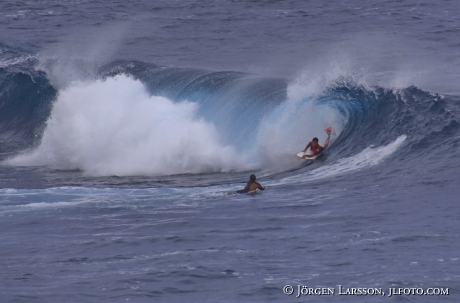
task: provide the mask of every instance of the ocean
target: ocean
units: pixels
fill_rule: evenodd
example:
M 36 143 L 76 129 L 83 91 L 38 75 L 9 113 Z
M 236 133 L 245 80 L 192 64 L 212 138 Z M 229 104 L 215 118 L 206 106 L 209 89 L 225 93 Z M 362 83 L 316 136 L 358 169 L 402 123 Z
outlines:
M 0 302 L 458 302 L 460 298 L 460 149 L 460 6 L 454 1 L 414 0 L 388 1 L 330 1 L 300 0 L 278 1 L 195 0 L 171 1 L 41 0 L 37 1 L 0 1 Z M 330 144 L 317 160 L 302 160 L 295 156 L 316 136 L 323 145 L 328 125 L 333 127 Z M 238 195 L 252 173 L 266 190 Z

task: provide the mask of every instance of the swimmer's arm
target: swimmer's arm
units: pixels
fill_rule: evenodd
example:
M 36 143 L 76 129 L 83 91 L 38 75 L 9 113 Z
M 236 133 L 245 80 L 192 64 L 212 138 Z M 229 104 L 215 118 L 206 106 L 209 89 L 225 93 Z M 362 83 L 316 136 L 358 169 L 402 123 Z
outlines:
M 304 154 L 309 147 L 310 147 L 310 143 L 308 143 L 308 144 L 302 152 L 304 152 Z
M 262 190 L 266 189 L 263 187 L 258 183 L 257 183 L 258 187 L 258 189 Z

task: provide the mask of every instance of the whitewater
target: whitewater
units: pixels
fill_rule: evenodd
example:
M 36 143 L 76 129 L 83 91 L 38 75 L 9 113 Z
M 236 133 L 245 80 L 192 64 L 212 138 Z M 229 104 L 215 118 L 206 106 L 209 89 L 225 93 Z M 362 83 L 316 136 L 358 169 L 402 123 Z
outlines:
M 45 1 L 0 3 L 0 186 L 0 302 L 346 302 L 457 302 L 460 298 L 459 214 L 460 78 L 460 7 L 453 2 L 419 1 L 380 2 L 376 1 L 261 1 L 257 2 L 213 1 Z M 331 142 L 321 157 L 312 162 L 295 157 L 314 136 L 323 144 L 328 126 L 332 126 Z M 266 189 L 250 194 L 238 194 L 252 173 Z M 357 294 L 345 289 L 372 290 L 377 293 Z

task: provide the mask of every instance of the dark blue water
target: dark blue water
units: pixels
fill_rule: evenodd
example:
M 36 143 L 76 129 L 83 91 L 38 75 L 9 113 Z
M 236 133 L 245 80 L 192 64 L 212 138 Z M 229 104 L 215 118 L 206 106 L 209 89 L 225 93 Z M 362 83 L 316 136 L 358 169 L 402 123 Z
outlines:
M 133 3 L 118 1 L 45 1 L 0 3 L 0 280 L 0 302 L 456 302 L 460 299 L 459 232 L 460 122 L 460 38 L 460 7 L 453 2 L 419 1 L 371 2 L 347 1 L 140 1 Z M 331 142 L 323 156 L 313 162 L 294 157 L 314 136 L 324 143 L 326 126 L 333 126 Z M 253 172 L 266 190 L 252 194 L 237 194 Z M 310 289 L 327 288 L 334 290 L 333 296 L 297 295 L 299 285 Z M 339 294 L 341 284 L 343 293 L 352 288 L 382 290 L 380 295 Z M 292 296 L 282 293 L 286 285 L 294 286 Z M 427 294 L 406 294 L 412 288 Z

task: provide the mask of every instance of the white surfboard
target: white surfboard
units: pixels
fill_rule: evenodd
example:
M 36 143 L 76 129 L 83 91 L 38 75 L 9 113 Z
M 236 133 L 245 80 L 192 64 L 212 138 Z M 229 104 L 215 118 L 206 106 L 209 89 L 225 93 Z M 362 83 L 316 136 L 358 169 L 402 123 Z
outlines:
M 299 152 L 297 155 L 297 157 L 301 158 L 305 160 L 313 160 L 317 158 L 321 153 L 314 155 L 314 156 L 302 158 L 305 154 L 304 152 Z

